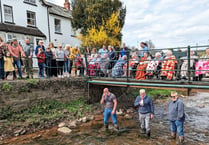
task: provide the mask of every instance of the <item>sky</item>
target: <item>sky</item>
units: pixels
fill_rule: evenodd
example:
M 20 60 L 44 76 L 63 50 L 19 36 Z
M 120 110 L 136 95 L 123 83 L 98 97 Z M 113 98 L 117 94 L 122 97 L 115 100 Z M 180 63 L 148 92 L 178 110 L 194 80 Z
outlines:
M 209 0 L 122 0 L 127 9 L 125 24 L 122 31 L 123 35 L 123 41 L 129 46 L 134 46 L 138 47 L 140 42 L 150 40 L 153 42 L 156 48 L 161 48 L 176 47 L 192 45 L 194 46 L 198 45 L 202 45 L 209 44 Z M 64 0 L 47 0 L 62 6 L 63 6 Z

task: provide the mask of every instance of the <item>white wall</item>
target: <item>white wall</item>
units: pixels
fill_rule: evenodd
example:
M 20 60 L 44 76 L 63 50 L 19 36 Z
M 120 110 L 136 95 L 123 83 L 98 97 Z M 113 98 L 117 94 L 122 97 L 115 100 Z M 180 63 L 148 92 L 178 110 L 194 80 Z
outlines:
M 28 10 L 36 13 L 36 27 L 42 31 L 46 36 L 45 45 L 46 47 L 49 43 L 48 23 L 47 11 L 47 7 L 42 5 L 42 1 L 41 3 L 40 0 L 36 0 L 36 5 L 38 6 L 34 6 L 29 4 L 24 3 L 24 0 L 1 0 L 2 4 L 2 12 L 4 3 L 6 5 L 12 6 L 13 10 L 13 16 L 15 25 L 27 27 L 27 15 L 26 11 Z M 51 41 L 55 43 L 56 44 L 60 43 L 64 45 L 67 44 L 71 44 L 69 45 L 73 46 L 77 44 L 80 45 L 80 41 L 76 38 L 75 37 L 71 37 L 71 35 L 74 35 L 71 24 L 70 19 L 50 14 L 49 17 L 50 27 Z M 55 35 L 54 20 L 56 18 L 61 20 L 61 29 L 62 35 L 56 34 Z M 4 11 L 3 14 L 3 23 L 5 19 L 4 18 Z M 35 45 L 35 41 L 34 39 L 34 43 Z M 56 39 L 57 41 L 54 40 Z
M 73 37 L 70 36 L 75 34 L 73 34 L 73 33 L 70 19 L 69 19 L 62 17 L 51 14 L 50 15 L 50 29 L 51 37 L 51 41 L 55 43 L 55 45 L 60 44 L 64 45 L 69 44 L 72 46 L 75 46 L 77 43 L 79 46 L 80 42 L 77 38 Z M 61 31 L 62 35 L 58 34 L 55 33 L 55 29 L 54 20 L 55 18 L 61 20 Z
M 28 10 L 36 13 L 36 27 L 38 28 L 46 35 L 47 39 L 48 39 L 48 25 L 47 12 L 47 8 L 41 4 L 43 3 L 38 0 L 36 0 L 36 5 L 38 6 L 32 6 L 34 5 L 27 4 L 23 2 L 25 0 L 1 0 L 2 4 L 3 19 L 3 23 L 5 21 L 4 16 L 4 10 L 3 6 L 4 4 L 7 5 L 12 6 L 13 10 L 13 17 L 15 25 L 27 27 L 27 13 L 26 11 Z M 48 43 L 48 40 L 47 41 L 46 39 L 47 43 Z

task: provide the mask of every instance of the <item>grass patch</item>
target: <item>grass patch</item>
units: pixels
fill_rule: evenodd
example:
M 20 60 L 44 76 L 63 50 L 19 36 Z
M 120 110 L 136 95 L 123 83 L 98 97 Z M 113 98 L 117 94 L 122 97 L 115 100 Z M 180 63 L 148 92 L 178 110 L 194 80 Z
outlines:
M 82 117 L 91 111 L 91 105 L 86 104 L 84 99 L 77 99 L 79 100 L 69 102 L 67 103 L 62 103 L 58 101 L 55 100 L 51 101 L 43 101 L 39 103 L 20 112 L 12 112 L 7 109 L 4 115 L 5 116 L 1 116 L 5 119 L 7 119 L 11 122 L 16 121 L 22 122 L 26 122 L 27 124 L 38 125 L 42 122 L 55 120 L 55 119 L 67 117 L 74 118 Z
M 147 94 L 152 97 L 154 98 L 157 97 L 166 97 L 170 96 L 170 95 L 172 91 L 173 90 L 167 90 L 161 89 L 163 90 L 159 89 L 149 89 L 148 91 L 147 89 Z
M 170 96 L 172 91 L 173 90 L 161 89 L 157 89 L 145 88 L 146 92 L 147 95 L 154 99 L 162 99 Z M 129 94 L 129 96 L 135 96 L 135 97 L 139 95 L 139 89 L 133 89 Z M 183 94 L 181 92 L 177 91 L 179 94 Z
M 28 82 L 28 84 L 37 85 L 38 85 L 38 80 L 34 79 L 29 79 Z
M 11 91 L 13 87 L 10 83 L 7 82 L 2 85 L 2 89 L 3 91 L 7 91 L 7 92 Z

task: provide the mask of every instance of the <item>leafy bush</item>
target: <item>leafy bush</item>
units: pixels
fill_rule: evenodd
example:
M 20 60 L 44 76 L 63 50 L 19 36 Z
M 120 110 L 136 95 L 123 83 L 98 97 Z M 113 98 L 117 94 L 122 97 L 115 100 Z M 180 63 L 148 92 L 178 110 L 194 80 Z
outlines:
M 11 91 L 13 87 L 12 85 L 7 82 L 3 84 L 2 89 L 4 91 Z

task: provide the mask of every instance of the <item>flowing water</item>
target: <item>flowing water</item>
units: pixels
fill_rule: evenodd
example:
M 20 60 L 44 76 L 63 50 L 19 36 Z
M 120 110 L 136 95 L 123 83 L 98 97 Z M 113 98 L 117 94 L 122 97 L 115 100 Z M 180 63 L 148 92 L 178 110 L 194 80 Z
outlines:
M 11 139 L 6 141 L 7 144 L 19 144 L 32 145 L 30 144 L 39 145 L 63 145 L 67 144 L 80 145 L 136 145 L 140 144 L 145 145 L 158 145 L 162 144 L 169 145 L 175 145 L 177 141 L 172 141 L 168 139 L 169 133 L 169 128 L 166 103 L 162 103 L 155 104 L 155 117 L 152 121 L 151 128 L 151 138 L 149 139 L 139 134 L 139 130 L 137 118 L 137 113 L 131 114 L 133 115 L 133 119 L 128 120 L 123 117 L 119 117 L 120 127 L 120 132 L 115 131 L 113 127 L 110 126 L 110 130 L 106 133 L 103 128 L 103 124 L 102 115 L 95 116 L 95 120 L 82 125 L 78 128 L 73 130 L 73 132 L 69 135 L 63 135 L 57 132 L 57 128 L 55 127 L 51 129 L 42 131 L 29 135 L 25 135 Z M 186 119 L 185 126 L 185 145 L 209 145 L 209 93 L 199 93 L 194 96 L 183 98 L 182 99 L 185 104 Z

